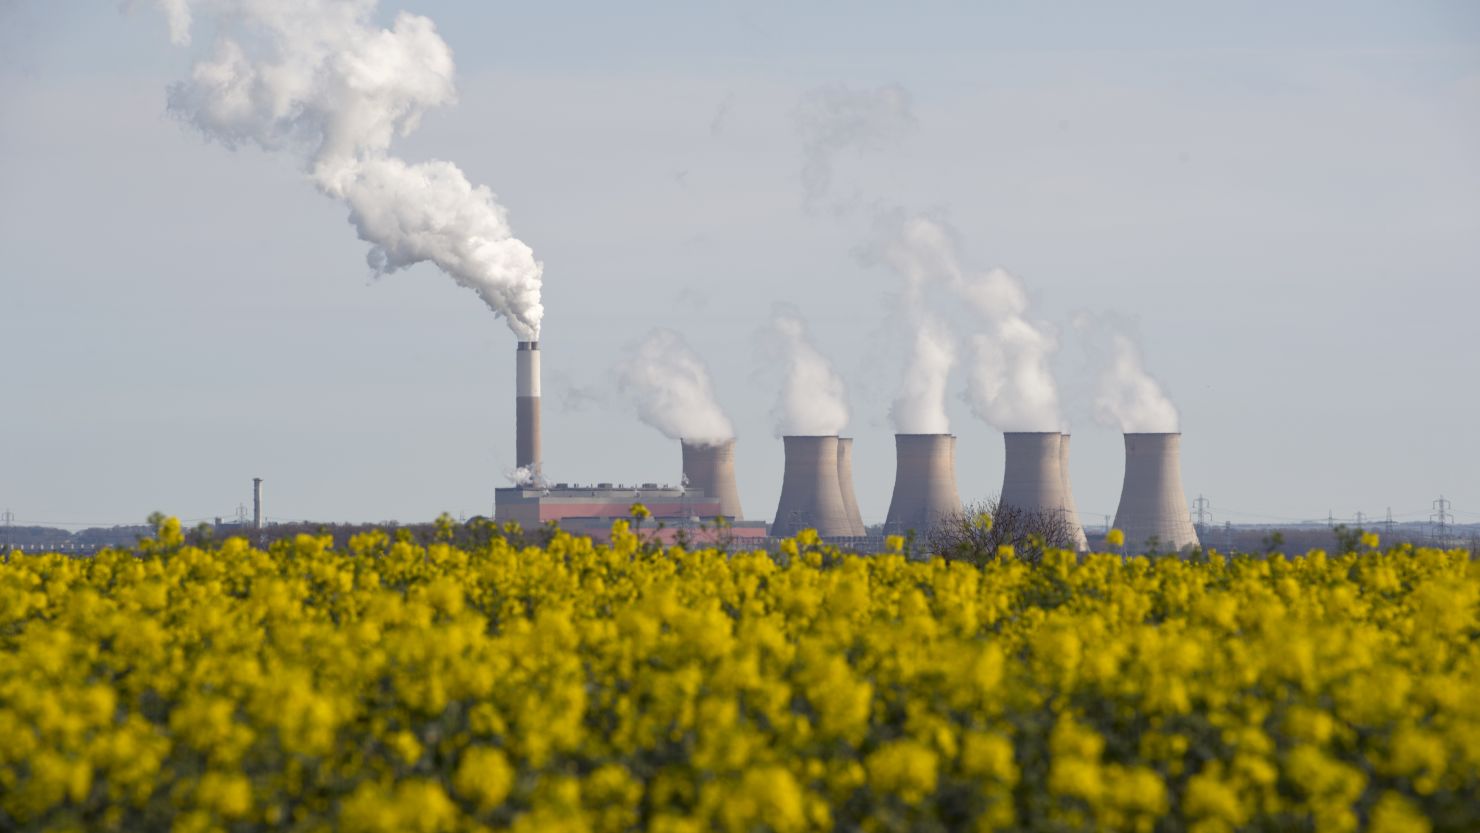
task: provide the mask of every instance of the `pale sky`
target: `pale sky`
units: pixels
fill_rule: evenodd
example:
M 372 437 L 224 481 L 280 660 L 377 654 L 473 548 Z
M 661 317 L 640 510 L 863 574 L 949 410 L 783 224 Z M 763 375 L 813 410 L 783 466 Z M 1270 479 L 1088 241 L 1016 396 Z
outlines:
M 445 1 L 384 4 L 431 17 L 457 58 L 460 103 L 436 112 L 394 149 L 410 159 L 448 158 L 493 190 L 544 267 L 545 471 L 555 481 L 677 482 L 678 446 L 638 420 L 609 378 L 624 348 L 660 325 L 679 331 L 709 364 L 719 399 L 739 431 L 738 485 L 749 517 L 770 519 L 780 490 L 782 455 L 772 411 L 781 381 L 763 365 L 758 335 L 780 302 L 796 309 L 849 385 L 857 493 L 866 521 L 882 520 L 892 487 L 894 455 L 888 409 L 900 386 L 905 338 L 895 320 L 900 278 L 861 259 L 880 213 L 929 212 L 957 229 L 970 267 L 1011 269 L 1027 286 L 1034 316 L 1058 328 L 1058 389 L 1074 434 L 1073 486 L 1087 527 L 1115 511 L 1123 468 L 1121 436 L 1092 418 L 1094 352 L 1071 325 L 1083 313 L 1128 327 L 1182 417 L 1185 491 L 1211 499 L 1216 523 L 1354 516 L 1426 519 L 1443 493 L 1462 522 L 1480 522 L 1480 5 L 1471 2 L 1155 3 L 982 3 L 514 4 Z M 156 508 L 191 520 L 231 514 L 263 476 L 272 519 L 424 521 L 440 512 L 486 514 L 513 461 L 513 335 L 480 302 L 429 265 L 373 280 L 343 207 L 313 190 L 291 158 L 212 145 L 165 112 L 165 90 L 210 43 L 177 49 L 149 4 L 121 15 L 115 2 L 0 1 L 0 323 L 5 342 L 0 433 L 0 506 L 22 523 L 136 523 Z M 867 91 L 891 83 L 908 92 L 915 125 L 895 142 L 837 154 L 825 204 L 806 205 L 796 109 L 807 92 L 832 85 Z M 962 498 L 984 500 L 1001 487 L 1002 435 L 970 413 L 961 366 L 951 376 L 949 411 Z

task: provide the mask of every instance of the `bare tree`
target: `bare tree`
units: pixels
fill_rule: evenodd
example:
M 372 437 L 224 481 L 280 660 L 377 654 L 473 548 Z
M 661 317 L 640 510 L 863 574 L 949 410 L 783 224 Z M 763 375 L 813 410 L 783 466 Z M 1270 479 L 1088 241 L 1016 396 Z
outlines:
M 927 543 L 931 552 L 943 558 L 967 561 L 978 564 L 997 558 L 1002 546 L 1012 546 L 1015 558 L 1031 563 L 1038 563 L 1047 549 L 1074 549 L 1076 542 L 1073 526 L 1065 512 L 1046 509 L 1033 510 L 1002 503 L 996 498 L 968 505 L 961 513 L 939 523 L 929 533 Z

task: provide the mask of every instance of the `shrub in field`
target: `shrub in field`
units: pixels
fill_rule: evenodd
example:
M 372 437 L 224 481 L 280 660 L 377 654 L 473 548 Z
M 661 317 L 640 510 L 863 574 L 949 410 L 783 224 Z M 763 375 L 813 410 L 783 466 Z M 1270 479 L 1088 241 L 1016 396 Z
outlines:
M 928 532 L 926 551 L 942 558 L 965 561 L 979 565 L 1009 552 L 1018 559 L 1035 564 L 1041 560 L 1045 552 L 1055 549 L 1073 549 L 1076 542 L 1076 528 L 1063 511 L 1025 508 L 1001 503 L 997 498 L 964 507 L 962 512 L 945 519 Z
M 238 538 L 198 548 L 167 520 L 153 540 L 86 559 L 10 554 L 0 573 L 0 829 L 461 831 L 466 830 L 801 830 L 1464 831 L 1480 827 L 1480 569 L 1467 553 L 1405 548 L 1359 555 L 1185 560 L 1073 555 L 1050 548 L 1036 566 L 1013 559 L 911 562 L 899 554 L 844 556 L 805 532 L 772 553 L 658 548 L 619 523 L 609 547 L 556 532 L 540 546 L 518 546 L 492 529 L 467 547 L 363 533 L 342 550 L 308 534 L 261 551 Z

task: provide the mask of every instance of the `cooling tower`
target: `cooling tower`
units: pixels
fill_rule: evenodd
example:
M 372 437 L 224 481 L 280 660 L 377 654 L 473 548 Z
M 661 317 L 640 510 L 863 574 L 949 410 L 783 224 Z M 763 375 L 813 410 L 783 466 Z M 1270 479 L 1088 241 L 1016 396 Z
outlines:
M 516 403 L 516 467 L 528 470 L 531 480 L 538 483 L 540 476 L 541 459 L 540 402 L 540 354 L 537 340 L 518 343 L 516 355 L 517 398 Z
M 804 529 L 811 528 L 826 537 L 850 536 L 851 526 L 843 501 L 838 476 L 838 437 L 831 435 L 821 436 L 784 436 L 785 464 L 782 490 L 771 535 L 775 537 L 791 536 Z
M 954 467 L 955 436 L 947 434 L 896 434 L 897 467 L 895 484 L 885 524 L 885 532 L 895 534 L 913 530 L 919 535 L 924 535 L 937 524 L 961 513 L 962 508 L 957 489 Z
M 1200 544 L 1190 519 L 1180 476 L 1180 433 L 1126 433 L 1125 437 L 1126 463 L 1122 492 L 1114 523 L 1125 535 L 1125 553 L 1140 553 L 1149 550 L 1153 538 L 1159 551 L 1180 551 Z
M 852 451 L 853 439 L 839 437 L 838 442 L 838 477 L 842 502 L 849 522 L 850 529 L 847 535 L 861 538 L 867 534 L 857 502 L 854 489 L 852 469 Z
M 683 474 L 688 485 L 703 491 L 707 497 L 717 498 L 721 506 L 721 514 L 733 520 L 740 520 L 743 516 L 735 478 L 735 439 L 730 439 L 714 444 L 703 444 L 687 440 L 681 441 Z
M 1088 543 L 1075 502 L 1069 465 L 1070 437 L 1069 433 L 1061 433 L 1060 438 L 1059 463 L 1061 485 L 1065 501 L 1064 508 L 1065 515 L 1075 537 L 1074 548 L 1082 553 L 1089 549 Z
M 1059 510 L 1068 505 L 1061 461 L 1062 436 L 1055 432 L 1008 432 L 1004 433 L 1005 447 L 1005 465 L 1004 480 L 999 500 L 1001 504 L 1035 512 L 1047 509 Z

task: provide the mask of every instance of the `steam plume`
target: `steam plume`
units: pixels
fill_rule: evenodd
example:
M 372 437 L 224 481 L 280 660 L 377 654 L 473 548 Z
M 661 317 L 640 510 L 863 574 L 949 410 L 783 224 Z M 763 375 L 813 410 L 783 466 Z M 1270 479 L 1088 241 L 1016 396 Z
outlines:
M 1020 279 L 998 267 L 983 273 L 971 273 L 962 268 L 954 235 L 943 222 L 923 216 L 905 218 L 889 251 L 889 259 L 906 277 L 917 300 L 926 281 L 941 280 L 985 325 L 984 331 L 970 337 L 970 360 L 967 376 L 967 399 L 976 415 L 1001 431 L 1059 431 L 1063 425 L 1056 385 L 1049 362 L 1058 344 L 1049 326 L 1028 319 L 1028 297 Z
M 770 327 L 769 342 L 775 345 L 786 368 L 786 375 L 775 413 L 779 435 L 837 435 L 847 426 L 849 416 L 844 382 L 828 360 L 819 352 L 809 339 L 804 322 L 793 313 L 779 310 Z
M 951 341 L 933 325 L 917 329 L 906 375 L 899 395 L 891 405 L 890 414 L 896 433 L 915 434 L 949 434 L 949 420 L 945 410 L 945 398 L 949 372 L 955 361 L 955 352 Z
M 927 309 L 923 292 L 927 283 L 949 269 L 939 260 L 944 250 L 919 234 L 928 230 L 906 226 L 883 246 L 883 257 L 905 281 L 903 325 L 913 333 L 910 355 L 900 393 L 890 407 L 891 421 L 897 433 L 918 434 L 949 434 L 949 421 L 945 407 L 947 379 L 956 357 L 954 348 L 947 326 Z
M 640 419 L 672 439 L 685 439 L 702 444 L 713 444 L 734 438 L 733 425 L 715 399 L 708 369 L 679 334 L 668 329 L 655 329 L 636 347 L 635 351 L 619 368 L 623 389 L 636 407 Z
M 898 84 L 887 84 L 871 90 L 855 90 L 842 85 L 819 87 L 804 94 L 795 112 L 796 123 L 802 138 L 804 159 L 801 177 L 807 208 L 813 208 L 831 189 L 834 161 L 838 154 L 849 149 L 870 150 L 883 148 L 900 139 L 915 124 L 911 97 L 907 90 Z
M 1111 333 L 1111 360 L 1101 375 L 1095 402 L 1095 420 L 1117 427 L 1124 433 L 1150 432 L 1154 433 L 1175 432 L 1179 430 L 1179 414 L 1156 380 L 1145 370 L 1140 352 L 1133 340 L 1122 333 Z
M 975 414 L 1001 431 L 1049 431 L 1062 429 L 1064 425 L 1050 360 L 1057 347 L 1056 339 L 1046 325 L 1034 323 L 1026 317 L 1028 301 L 1023 285 L 1017 277 L 998 267 L 968 280 L 962 286 L 962 295 L 988 324 L 988 332 L 972 337 L 973 356 L 968 379 L 968 398 Z
M 473 186 L 455 164 L 443 160 L 409 163 L 389 154 L 391 141 L 414 130 L 425 111 L 455 102 L 452 53 L 429 19 L 402 11 L 387 30 L 373 23 L 379 0 L 154 0 L 167 17 L 172 42 L 187 45 L 198 12 L 210 12 L 218 38 L 214 56 L 196 62 L 188 79 L 170 86 L 169 111 L 230 149 L 249 144 L 298 156 L 312 182 L 323 193 L 344 203 L 360 238 L 371 245 L 367 263 L 380 275 L 430 260 L 461 285 L 472 290 L 523 340 L 537 339 L 543 311 L 540 299 L 542 268 L 527 245 L 513 237 L 505 212 L 487 186 Z

